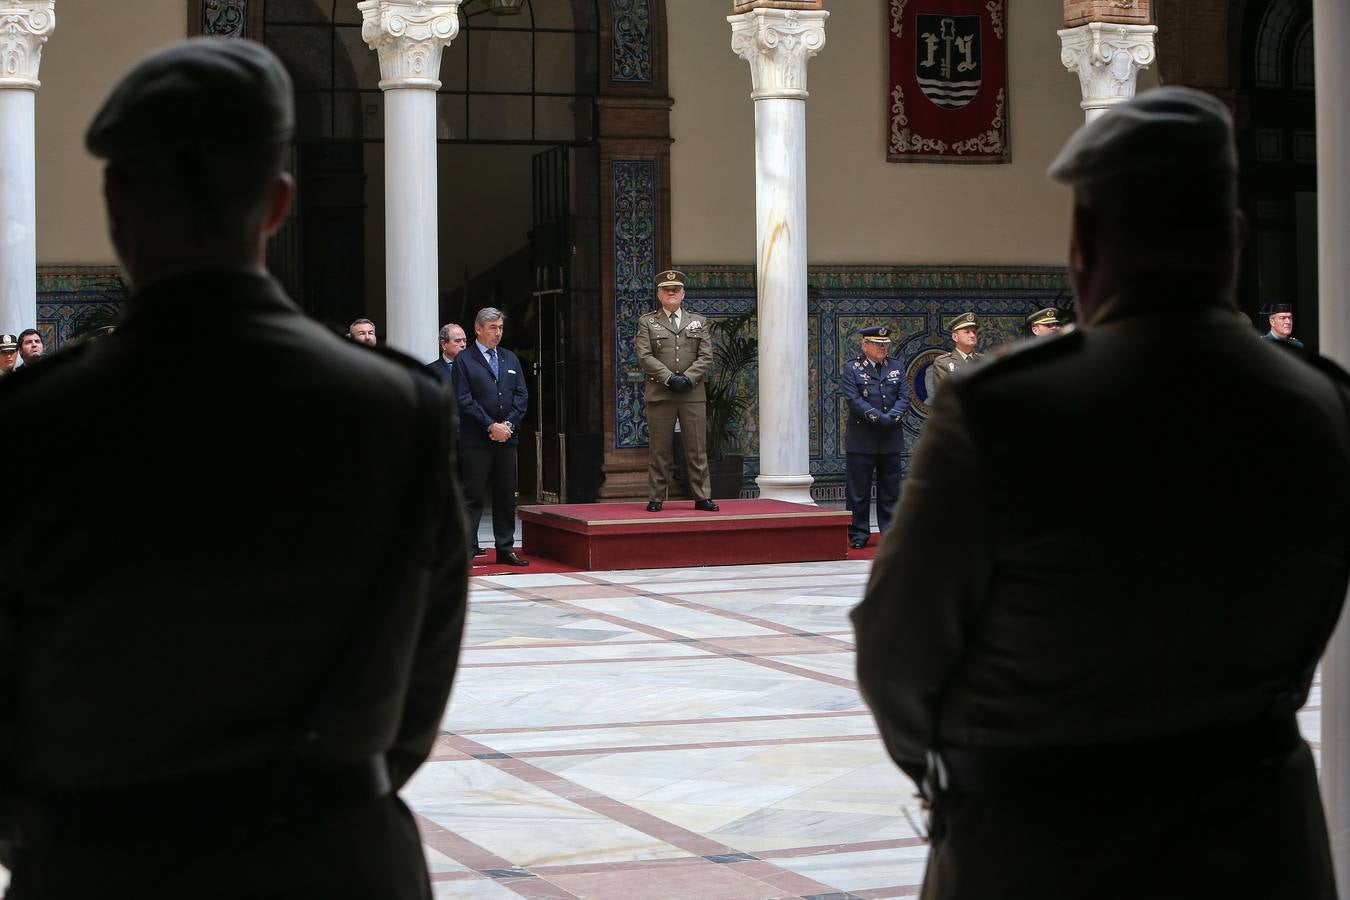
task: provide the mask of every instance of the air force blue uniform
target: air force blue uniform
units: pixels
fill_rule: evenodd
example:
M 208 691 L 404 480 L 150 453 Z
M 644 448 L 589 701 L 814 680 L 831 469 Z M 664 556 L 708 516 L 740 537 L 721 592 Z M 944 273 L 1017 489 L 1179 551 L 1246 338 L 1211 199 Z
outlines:
M 849 419 L 846 436 L 847 503 L 854 516 L 849 531 L 850 543 L 865 542 L 870 535 L 869 494 L 875 476 L 878 529 L 883 532 L 888 528 L 893 510 L 900 493 L 901 463 L 904 441 L 900 419 L 909 405 L 906 371 L 901 361 L 889 356 L 876 365 L 861 355 L 846 362 L 841 380 L 843 393 L 849 408 Z M 890 329 L 868 328 L 863 331 L 864 336 L 888 337 Z

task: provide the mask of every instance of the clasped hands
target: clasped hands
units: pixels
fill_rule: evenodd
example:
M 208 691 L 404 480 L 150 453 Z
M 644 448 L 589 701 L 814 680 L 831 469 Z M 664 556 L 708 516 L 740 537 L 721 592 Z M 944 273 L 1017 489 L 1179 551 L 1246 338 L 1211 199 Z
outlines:
M 514 431 L 505 422 L 498 422 L 491 425 L 488 430 L 488 435 L 491 440 L 498 442 L 505 442 L 509 440 Z
M 670 376 L 665 385 L 670 389 L 678 393 L 684 393 L 692 390 L 694 384 L 687 376 L 682 373 L 675 373 Z
M 899 414 L 879 412 L 880 413 L 869 413 L 867 417 L 872 423 L 885 426 L 894 426 L 899 424 L 900 418 Z

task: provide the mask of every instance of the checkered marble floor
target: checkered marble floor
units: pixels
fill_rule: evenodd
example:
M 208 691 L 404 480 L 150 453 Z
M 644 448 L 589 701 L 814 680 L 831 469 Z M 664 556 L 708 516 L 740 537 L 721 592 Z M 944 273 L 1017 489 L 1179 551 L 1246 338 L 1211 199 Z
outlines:
M 419 821 L 437 898 L 586 898 L 590 900 L 749 900 L 753 898 L 876 898 L 917 896 L 927 852 L 905 813 L 917 818 L 909 783 L 888 760 L 855 687 L 849 610 L 862 596 L 869 562 L 859 562 L 480 577 L 472 580 L 468 631 L 461 666 L 436 750 L 404 792 Z M 1299 721 L 1316 752 L 1320 735 L 1320 688 L 1317 683 Z
M 913 788 L 888 760 L 855 687 L 849 609 L 861 598 L 868 562 L 831 563 L 486 577 L 474 578 L 465 650 L 438 749 L 404 792 L 421 825 L 437 897 L 620 898 L 624 900 L 915 896 L 927 851 L 904 814 Z

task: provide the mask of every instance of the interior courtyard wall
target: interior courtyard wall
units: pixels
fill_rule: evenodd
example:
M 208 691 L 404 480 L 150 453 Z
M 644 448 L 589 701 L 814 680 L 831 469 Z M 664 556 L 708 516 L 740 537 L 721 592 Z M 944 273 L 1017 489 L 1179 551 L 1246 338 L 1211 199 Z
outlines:
M 808 67 L 807 134 L 809 252 L 810 264 L 961 265 L 1063 265 L 1066 256 L 1069 195 L 1046 180 L 1044 171 L 1067 137 L 1083 123 L 1079 82 L 1060 62 L 1061 3 L 1014 2 L 1008 5 L 1011 165 L 936 165 L 887 163 L 888 99 L 888 4 L 876 0 L 827 3 L 826 46 Z M 667 3 L 672 111 L 672 259 L 679 263 L 752 264 L 755 245 L 754 115 L 748 65 L 731 51 L 725 3 Z M 1158 83 L 1151 70 L 1140 74 L 1140 91 Z
M 84 149 L 84 131 L 116 80 L 136 61 L 156 47 L 183 38 L 186 33 L 186 4 L 181 0 L 135 0 L 135 14 L 129 14 L 125 4 L 99 0 L 57 0 L 56 9 L 57 26 L 43 52 L 36 108 L 36 137 L 37 249 L 39 265 L 105 266 L 115 264 L 115 255 L 108 239 L 101 198 L 101 165 Z

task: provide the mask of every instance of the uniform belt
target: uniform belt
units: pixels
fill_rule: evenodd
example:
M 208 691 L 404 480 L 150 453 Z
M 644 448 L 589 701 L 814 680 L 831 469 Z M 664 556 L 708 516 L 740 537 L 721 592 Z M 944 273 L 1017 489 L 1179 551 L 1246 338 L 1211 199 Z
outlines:
M 392 789 L 385 758 L 382 754 L 350 763 L 334 765 L 295 762 L 283 769 L 273 766 L 196 774 L 165 780 L 112 787 L 53 791 L 19 796 L 15 809 L 20 844 L 31 846 L 115 838 L 134 839 L 181 832 L 186 826 L 195 833 L 203 827 L 219 830 L 320 817 L 386 796 Z
M 1304 744 L 1294 715 L 1229 726 L 1214 727 L 1165 736 L 1081 746 L 1036 748 L 982 748 L 948 745 L 937 752 L 942 768 L 943 792 L 976 793 L 1022 789 L 1041 792 L 1051 785 L 1097 785 L 1107 776 L 1114 784 L 1208 781 L 1279 764 Z

